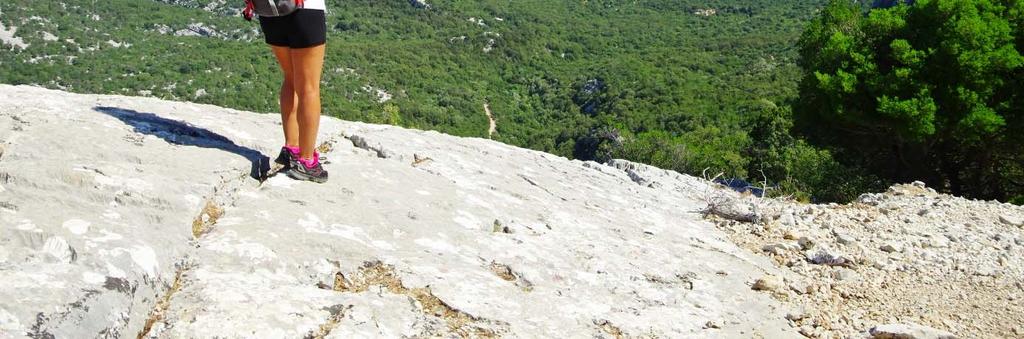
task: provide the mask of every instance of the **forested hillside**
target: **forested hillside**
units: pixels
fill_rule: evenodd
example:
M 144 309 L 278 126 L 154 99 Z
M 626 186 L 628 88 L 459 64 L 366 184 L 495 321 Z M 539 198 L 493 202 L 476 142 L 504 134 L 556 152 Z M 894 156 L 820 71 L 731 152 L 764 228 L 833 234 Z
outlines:
M 325 113 L 346 119 L 396 124 L 466 136 L 488 137 L 487 104 L 497 121 L 496 140 L 571 157 L 599 160 L 622 157 L 698 175 L 704 169 L 759 181 L 765 177 L 792 192 L 809 192 L 824 200 L 848 199 L 863 183 L 820 189 L 841 166 L 828 154 L 791 137 L 788 101 L 795 98 L 800 72 L 796 65 L 796 42 L 807 22 L 817 14 L 824 0 L 779 1 L 765 0 L 700 1 L 682 0 L 613 1 L 428 1 L 426 6 L 403 0 L 328 1 L 329 42 L 323 88 Z M 81 92 L 145 95 L 268 112 L 275 112 L 279 72 L 255 24 L 244 21 L 237 14 L 242 1 L 173 0 L 160 2 L 132 0 L 91 1 L 87 0 L 0 2 L 0 20 L 6 32 L 0 62 L 0 82 L 38 85 Z
M 904 182 L 918 179 L 967 197 L 1024 203 L 1024 81 L 1024 0 L 933 0 L 905 1 L 914 5 L 901 6 L 899 1 L 888 1 L 868 13 L 847 1 L 833 0 L 820 16 L 809 25 L 799 43 L 801 50 L 800 64 L 805 71 L 798 100 L 794 106 L 794 119 L 798 133 L 885 180 Z

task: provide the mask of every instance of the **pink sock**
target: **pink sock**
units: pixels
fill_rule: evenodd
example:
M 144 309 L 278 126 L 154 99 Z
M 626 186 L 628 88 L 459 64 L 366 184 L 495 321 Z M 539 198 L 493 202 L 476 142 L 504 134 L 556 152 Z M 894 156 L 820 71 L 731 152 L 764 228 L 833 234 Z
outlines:
M 300 155 L 300 148 L 298 147 L 285 145 L 284 147 L 294 156 L 297 156 L 299 153 Z
M 314 152 L 312 159 L 304 159 L 300 158 L 297 160 L 307 168 L 312 168 L 316 166 L 319 162 L 319 154 L 316 152 Z

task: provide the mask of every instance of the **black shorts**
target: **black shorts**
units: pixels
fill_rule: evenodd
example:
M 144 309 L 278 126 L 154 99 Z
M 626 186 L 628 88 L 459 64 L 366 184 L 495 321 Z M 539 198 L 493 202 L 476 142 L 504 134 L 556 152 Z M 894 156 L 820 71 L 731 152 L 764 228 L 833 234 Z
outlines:
M 286 16 L 276 17 L 259 17 L 260 25 L 264 35 L 266 43 L 275 46 L 295 48 L 306 48 L 321 45 L 326 42 L 326 30 L 325 11 L 312 9 L 300 9 Z

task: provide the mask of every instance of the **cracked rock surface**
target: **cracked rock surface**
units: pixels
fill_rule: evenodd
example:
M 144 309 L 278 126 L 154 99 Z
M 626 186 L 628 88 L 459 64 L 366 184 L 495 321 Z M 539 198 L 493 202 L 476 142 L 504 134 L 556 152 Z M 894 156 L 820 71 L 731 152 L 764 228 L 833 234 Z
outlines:
M 263 179 L 270 160 L 280 147 L 280 126 L 277 114 L 256 114 L 211 106 L 143 98 L 73 94 L 30 87 L 0 85 L 0 283 L 0 337 L 298 338 L 403 337 L 755 337 L 780 338 L 800 336 L 787 318 L 790 306 L 750 287 L 759 277 L 785 275 L 770 259 L 740 248 L 701 215 L 708 183 L 695 178 L 619 160 L 609 165 L 577 161 L 486 140 L 322 118 L 320 142 L 332 178 L 326 185 L 295 181 L 282 174 Z M 658 185 L 637 185 L 638 175 L 658 181 Z

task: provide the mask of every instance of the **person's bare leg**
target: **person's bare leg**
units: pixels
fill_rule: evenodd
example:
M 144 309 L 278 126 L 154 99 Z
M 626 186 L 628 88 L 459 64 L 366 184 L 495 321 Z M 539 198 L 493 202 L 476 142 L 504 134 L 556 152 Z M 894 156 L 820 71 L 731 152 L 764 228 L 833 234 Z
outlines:
M 308 160 L 312 159 L 318 132 L 321 111 L 320 88 L 320 82 L 324 56 L 325 44 L 313 47 L 297 49 L 290 49 L 290 55 L 292 62 L 292 68 L 294 76 L 293 83 L 298 100 L 297 111 L 297 118 L 299 133 L 298 140 L 301 151 L 300 158 Z
M 285 139 L 285 145 L 292 147 L 299 147 L 299 128 L 297 118 L 297 106 L 298 100 L 294 84 L 294 79 L 293 64 L 291 58 L 290 48 L 278 46 L 271 46 L 273 53 L 277 59 L 283 73 L 283 82 L 280 89 L 279 102 L 283 128 Z

